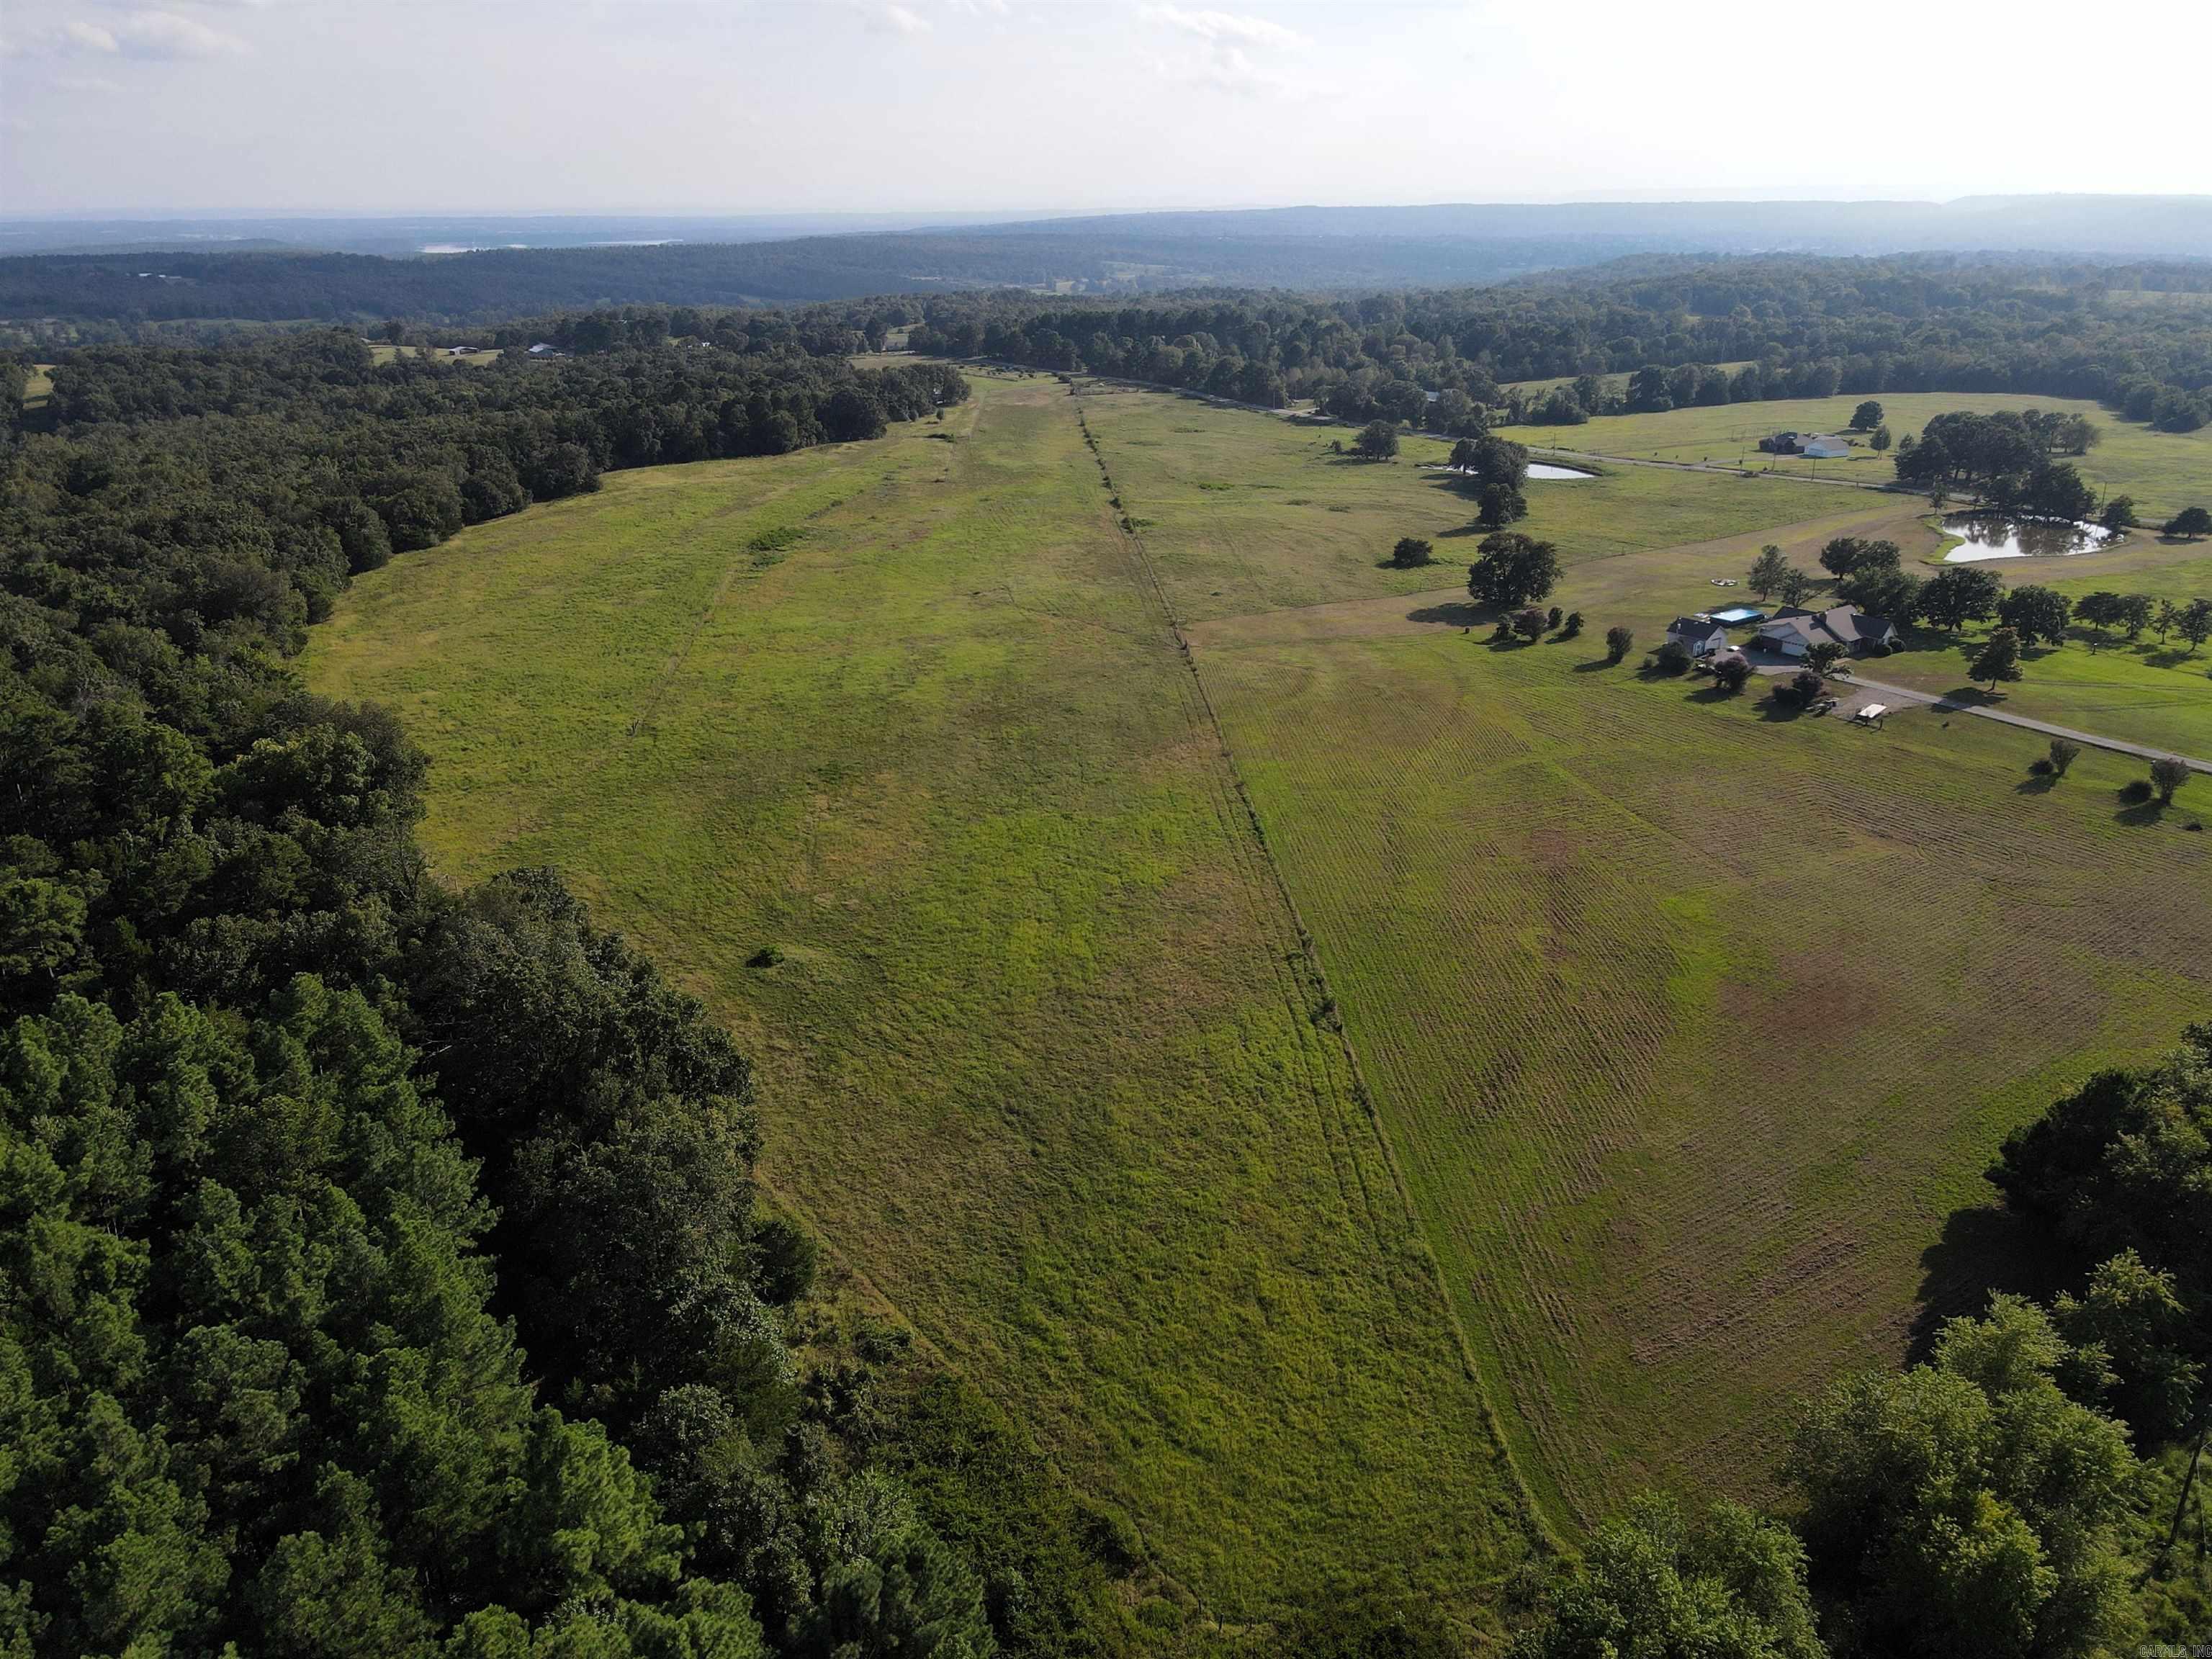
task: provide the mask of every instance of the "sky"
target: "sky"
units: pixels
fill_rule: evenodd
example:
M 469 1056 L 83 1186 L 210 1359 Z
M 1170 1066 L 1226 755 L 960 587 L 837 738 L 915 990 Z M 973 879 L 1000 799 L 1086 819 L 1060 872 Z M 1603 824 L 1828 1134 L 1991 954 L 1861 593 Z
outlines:
M 1206 6 L 1110 0 L 0 0 L 0 216 L 252 213 L 758 213 L 1099 210 L 1259 205 L 1736 197 L 1926 198 L 2034 191 L 2212 192 L 2212 153 L 2193 83 L 2212 56 L 2212 0 L 1917 0 L 1908 7 L 1840 0 L 1448 0 Z

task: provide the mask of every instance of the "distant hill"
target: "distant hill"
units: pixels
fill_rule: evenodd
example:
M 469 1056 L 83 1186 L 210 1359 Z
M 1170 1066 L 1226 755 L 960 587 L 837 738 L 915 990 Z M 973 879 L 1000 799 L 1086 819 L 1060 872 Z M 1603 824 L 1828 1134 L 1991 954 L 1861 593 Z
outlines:
M 2212 198 L 2055 196 L 1914 202 L 1640 203 L 1299 208 L 1104 216 L 888 230 L 840 220 L 841 234 L 788 235 L 793 220 L 326 220 L 329 234 L 415 257 L 307 251 L 272 240 L 310 234 L 301 221 L 204 221 L 194 235 L 254 237 L 245 249 L 206 239 L 155 254 L 132 246 L 0 258 L 0 317 L 165 321 L 222 319 L 355 321 L 394 315 L 460 325 L 605 304 L 780 304 L 1008 286 L 1062 293 L 1137 293 L 1205 286 L 1317 290 L 1465 286 L 1646 256 L 1768 253 L 2037 252 L 2115 260 L 2212 258 Z M 554 245 L 420 256 L 420 247 L 482 246 L 522 227 Z M 130 227 L 110 225 L 103 234 L 127 240 Z

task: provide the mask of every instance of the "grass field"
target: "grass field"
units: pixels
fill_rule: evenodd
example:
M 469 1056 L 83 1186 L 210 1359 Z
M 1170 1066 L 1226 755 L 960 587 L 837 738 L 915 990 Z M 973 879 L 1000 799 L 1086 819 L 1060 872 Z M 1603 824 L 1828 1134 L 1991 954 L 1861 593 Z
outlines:
M 427 842 L 448 878 L 549 861 L 708 1001 L 760 1065 L 768 1178 L 927 1339 L 1024 1419 L 1085 1491 L 1133 1522 L 1201 1613 L 1237 1621 L 1365 1577 L 1486 1620 L 1477 1601 L 1524 1553 L 1530 1521 L 1337 1036 L 1314 1018 L 1321 997 L 1182 659 L 1115 522 L 1064 386 L 977 377 L 975 404 L 875 443 L 609 477 L 605 491 L 482 526 L 362 580 L 310 649 L 317 689 L 394 704 L 435 758 Z
M 1927 1292 L 1941 1302 L 1991 1267 L 1973 1218 L 1945 1233 L 1951 1212 L 1987 1197 L 1978 1175 L 2004 1132 L 2099 1062 L 2154 1051 L 2207 1002 L 2212 869 L 2183 809 L 2141 822 L 2113 794 L 2140 764 L 2092 754 L 2057 790 L 2021 790 L 2041 740 L 1966 718 L 1909 713 L 1878 735 L 1818 720 L 1774 720 L 1757 698 L 1724 702 L 1594 665 L 1604 625 L 1625 619 L 1646 641 L 1773 538 L 1806 562 L 1830 533 L 1906 533 L 1911 505 L 1822 491 L 1828 518 L 1645 552 L 1592 553 L 1601 537 L 1559 528 L 1568 573 L 1556 599 L 1591 617 L 1586 641 L 1501 652 L 1451 626 L 1465 611 L 1449 592 L 1375 597 L 1196 623 L 1193 647 L 1269 836 L 1327 967 L 1456 1303 L 1530 1468 L 1563 1512 L 1588 1517 L 1646 1480 L 1757 1479 L 1795 1397 L 1846 1364 L 1893 1362 Z M 1217 567 L 1224 539 L 1212 501 L 1094 416 L 1118 483 L 1171 588 Z M 1228 414 L 1205 465 L 1223 476 L 1265 477 L 1300 454 L 1304 435 Z
M 1774 539 L 1806 565 L 1833 534 L 1893 535 L 1919 558 L 1940 545 L 1915 501 L 1800 481 L 1622 466 L 1590 483 L 1531 485 L 1529 531 L 1559 542 L 1585 639 L 1503 650 L 1463 631 L 1466 501 L 1421 465 L 1443 447 L 1418 440 L 1395 466 L 1330 456 L 1331 430 L 1168 396 L 976 376 L 977 405 L 873 445 L 611 477 L 607 491 L 484 526 L 363 580 L 311 648 L 317 688 L 394 702 L 437 758 L 428 839 L 446 874 L 551 860 L 707 997 L 762 1060 L 772 1179 L 926 1335 L 1030 1422 L 1082 1486 L 1133 1518 L 1205 1610 L 1231 1620 L 1267 1612 L 1279 1589 L 1378 1573 L 1423 1593 L 1510 1571 L 1528 1526 L 1484 1401 L 1545 1512 L 1572 1523 L 1649 1480 L 1756 1486 L 1794 1398 L 1847 1365 L 1894 1362 L 1917 1319 L 2020 1263 L 1991 1231 L 1980 1173 L 2003 1133 L 2096 1066 L 2160 1051 L 2212 1000 L 2212 837 L 2185 829 L 2199 808 L 2123 809 L 2114 792 L 2141 764 L 2092 752 L 2055 788 L 2028 779 L 2041 739 L 1966 716 L 1909 710 L 1875 733 L 1600 664 L 1604 628 L 1626 622 L 1645 646 Z M 2190 585 L 2203 553 L 2140 539 L 2068 583 Z M 1298 939 L 1307 927 L 1395 1160 L 1367 1118 Z M 1439 567 L 1401 573 L 1381 563 L 1401 534 L 1436 538 Z M 1221 738 L 1164 624 L 1159 599 L 1183 621 Z
M 1862 398 L 1842 396 L 1824 399 L 1777 400 L 1650 414 L 1600 416 L 1581 426 L 1501 428 L 1501 434 L 1526 444 L 1601 454 L 1773 468 L 1781 472 L 1888 483 L 1895 476 L 1892 459 L 1861 445 L 1848 459 L 1816 462 L 1757 453 L 1756 440 L 1781 430 L 1840 432 Z M 2146 520 L 2162 521 L 2189 504 L 2212 505 L 2212 427 L 2188 434 L 2163 434 L 2118 419 L 2093 401 L 1983 393 L 1894 393 L 1880 398 L 1893 438 L 1917 437 L 1932 416 L 1960 409 L 1985 412 L 2035 408 L 2087 415 L 2102 434 L 2100 443 L 2074 464 L 2103 492 L 2133 494 Z
M 501 355 L 498 350 L 490 349 L 453 356 L 441 349 L 421 346 L 397 346 L 388 343 L 370 343 L 372 359 L 378 363 L 391 362 L 402 354 L 411 356 L 435 356 L 445 361 L 482 366 L 497 362 Z
M 1188 620 L 1432 588 L 1462 577 L 1483 532 L 1471 527 L 1473 505 L 1445 473 L 1422 470 L 1444 462 L 1449 445 L 1407 438 L 1395 463 L 1368 463 L 1328 451 L 1347 436 L 1342 427 L 1300 425 L 1160 393 L 1102 391 L 1079 399 L 1086 422 L 1109 451 L 1114 479 L 1141 535 L 1152 524 L 1174 526 L 1176 557 L 1162 570 L 1180 616 Z M 1587 560 L 1698 541 L 1766 526 L 1868 510 L 1857 494 L 1796 482 L 1621 466 L 1592 480 L 1530 483 L 1531 516 L 1516 528 L 1556 541 L 1569 560 Z M 1437 566 L 1401 572 L 1384 565 L 1397 538 L 1409 535 L 1433 539 Z

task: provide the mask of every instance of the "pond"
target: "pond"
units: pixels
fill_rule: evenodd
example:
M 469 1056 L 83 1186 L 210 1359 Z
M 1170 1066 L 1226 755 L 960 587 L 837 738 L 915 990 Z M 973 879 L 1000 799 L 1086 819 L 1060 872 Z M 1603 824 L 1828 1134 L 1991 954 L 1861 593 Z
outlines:
M 1969 562 L 2005 558 L 2071 556 L 2095 550 L 2115 540 L 2114 534 L 2094 524 L 2057 520 L 2039 520 L 2003 514 L 1980 514 L 1947 519 L 1941 526 L 1943 533 L 1960 540 L 1945 554 L 1945 562 Z
M 1597 475 L 1589 471 L 1553 464 L 1531 461 L 1528 467 L 1528 476 L 1530 480 L 1559 481 L 1589 479 Z

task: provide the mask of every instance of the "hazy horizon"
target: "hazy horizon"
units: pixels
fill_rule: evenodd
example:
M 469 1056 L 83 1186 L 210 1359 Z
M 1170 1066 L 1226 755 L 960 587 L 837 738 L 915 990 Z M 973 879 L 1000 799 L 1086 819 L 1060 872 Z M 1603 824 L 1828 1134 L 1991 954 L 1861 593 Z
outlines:
M 1995 194 L 2203 194 L 2212 187 L 2190 99 L 2132 99 L 2124 123 L 2079 121 L 2071 112 L 2106 92 L 2049 43 L 2074 10 L 2049 0 L 1929 0 L 1903 33 L 1808 7 L 1762 15 L 1747 28 L 1739 8 L 1590 0 L 1569 22 L 1496 0 L 1205 7 L 1083 0 L 14 0 L 0 36 L 0 214 L 9 218 L 927 216 L 985 217 L 1340 204 L 1765 201 L 1936 201 Z M 2184 64 L 2212 49 L 2212 14 L 2185 0 L 2110 0 L 2100 27 Z

